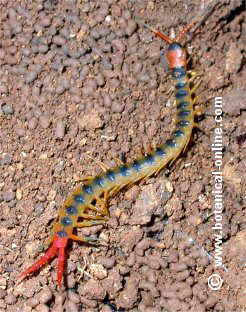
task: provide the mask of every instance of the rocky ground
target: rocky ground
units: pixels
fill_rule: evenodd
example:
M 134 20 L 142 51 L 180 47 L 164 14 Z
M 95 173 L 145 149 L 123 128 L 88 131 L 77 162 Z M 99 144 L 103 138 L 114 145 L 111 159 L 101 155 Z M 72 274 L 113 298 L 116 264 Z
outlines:
M 136 15 L 166 34 L 175 33 L 203 11 L 212 1 L 183 0 L 168 1 L 140 0 L 135 1 L 119 0 L 92 1 L 60 0 L 12 1 L 0 0 L 0 210 L 0 311 L 19 312 L 136 311 L 145 312 L 202 312 L 209 311 L 242 312 L 246 310 L 245 244 L 246 240 L 245 198 L 246 170 L 245 150 L 246 144 L 245 77 L 245 9 L 243 0 L 220 0 L 205 22 L 196 32 L 187 44 L 192 67 L 201 74 L 201 84 L 197 92 L 204 115 L 198 118 L 201 131 L 195 131 L 192 141 L 187 150 L 175 163 L 147 181 L 122 192 L 110 201 L 110 219 L 106 224 L 78 230 L 81 234 L 100 237 L 105 243 L 98 246 L 88 246 L 72 243 L 67 253 L 67 264 L 64 287 L 59 291 L 56 281 L 56 259 L 18 285 L 16 281 L 20 273 L 42 254 L 44 243 L 49 236 L 52 225 L 63 202 L 82 177 L 99 173 L 101 169 L 94 160 L 113 166 L 115 157 L 131 161 L 143 150 L 161 143 L 169 136 L 174 126 L 175 109 L 170 76 L 164 68 L 160 52 L 166 49 L 166 43 L 157 38 L 148 30 L 135 22 Z M 215 116 L 214 104 L 216 97 L 223 97 L 223 143 L 224 147 L 223 168 L 223 266 L 215 270 L 214 249 L 213 177 L 214 155 L 210 148 L 214 140 Z M 225 282 L 217 292 L 208 288 L 208 277 L 216 271 Z

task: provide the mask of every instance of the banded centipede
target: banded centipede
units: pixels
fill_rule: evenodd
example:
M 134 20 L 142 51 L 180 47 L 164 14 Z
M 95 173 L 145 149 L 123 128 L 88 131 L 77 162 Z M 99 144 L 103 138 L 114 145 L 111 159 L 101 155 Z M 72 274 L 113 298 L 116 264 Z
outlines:
M 116 194 L 125 187 L 133 184 L 149 177 L 163 169 L 169 163 L 174 161 L 187 146 L 190 140 L 193 129 L 196 125 L 194 118 L 196 114 L 194 109 L 194 105 L 196 98 L 193 97 L 196 87 L 191 88 L 190 83 L 191 80 L 188 74 L 186 52 L 179 42 L 190 26 L 185 28 L 179 35 L 175 41 L 146 25 L 158 36 L 169 44 L 166 55 L 172 77 L 175 83 L 175 96 L 177 108 L 176 127 L 171 136 L 167 141 L 152 152 L 145 155 L 137 159 L 130 163 L 114 167 L 99 175 L 89 179 L 83 185 L 76 188 L 70 196 L 69 196 L 60 210 L 57 222 L 54 224 L 49 242 L 51 245 L 44 255 L 31 266 L 21 273 L 20 279 L 22 280 L 28 275 L 36 271 L 58 254 L 57 273 L 57 280 L 59 287 L 61 286 L 64 272 L 65 252 L 69 240 L 82 241 L 80 242 L 93 243 L 95 239 L 88 237 L 78 237 L 73 232 L 74 228 L 79 227 L 85 227 L 100 224 L 106 221 L 109 214 L 107 207 L 108 199 Z M 96 215 L 90 214 L 91 211 Z M 78 221 L 79 218 L 84 221 Z

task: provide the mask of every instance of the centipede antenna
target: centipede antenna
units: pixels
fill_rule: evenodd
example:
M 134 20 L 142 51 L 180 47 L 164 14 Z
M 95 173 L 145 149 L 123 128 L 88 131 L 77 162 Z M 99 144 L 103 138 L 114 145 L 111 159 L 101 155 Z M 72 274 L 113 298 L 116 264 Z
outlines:
M 170 44 L 173 43 L 173 40 L 159 31 L 154 28 L 148 24 L 144 22 L 141 18 L 137 17 L 135 17 L 135 19 L 138 24 L 147 28 L 151 31 L 157 36 L 164 40 L 165 41 Z
M 184 37 L 184 36 L 191 28 L 196 22 L 195 20 L 193 21 L 189 24 L 184 27 L 180 32 L 177 37 L 176 41 L 179 42 L 181 42 Z
M 191 41 L 193 38 L 196 32 L 200 27 L 207 19 L 211 14 L 215 7 L 218 5 L 219 1 L 215 0 L 211 3 L 194 19 L 193 24 L 193 26 L 196 22 L 197 24 L 194 29 L 193 28 L 192 34 L 189 39 L 189 40 L 186 41 L 186 43 Z

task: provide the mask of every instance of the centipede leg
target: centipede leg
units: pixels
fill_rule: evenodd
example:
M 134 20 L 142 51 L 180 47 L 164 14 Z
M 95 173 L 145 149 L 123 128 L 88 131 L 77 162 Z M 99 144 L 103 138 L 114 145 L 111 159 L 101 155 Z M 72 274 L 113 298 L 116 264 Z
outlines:
M 121 189 L 122 188 L 124 187 L 124 184 L 121 188 L 121 186 L 117 186 L 113 188 L 113 189 L 108 192 L 107 193 L 106 195 L 105 193 L 106 198 L 110 198 L 116 195 Z
M 189 82 L 191 82 L 196 78 L 202 76 L 202 74 L 193 70 L 188 70 L 187 73 L 189 77 Z
M 89 226 L 104 224 L 105 222 L 105 220 L 93 220 L 89 221 L 85 221 L 79 222 L 76 223 L 76 227 L 91 227 Z
M 194 110 L 194 115 L 196 116 L 200 116 L 204 114 L 204 110 L 199 107 L 195 107 Z
M 104 220 L 106 222 L 108 219 L 103 216 L 96 216 L 84 213 L 79 214 L 80 217 L 91 220 Z
M 105 208 L 105 204 L 102 208 L 104 209 L 100 209 L 95 206 L 91 204 L 90 204 L 86 207 L 104 216 L 108 216 L 109 214 L 108 210 Z
M 117 166 L 121 166 L 125 164 L 124 163 L 120 158 L 116 157 L 113 158 Z
M 176 42 L 180 42 L 183 38 L 184 36 L 191 28 L 196 22 L 194 19 L 190 24 L 186 25 L 179 33 L 176 40 L 178 41 Z
M 182 150 L 179 154 L 178 156 L 177 154 L 177 156 L 174 160 L 182 153 L 184 154 L 186 151 L 189 144 L 191 140 L 191 134 L 187 139 L 185 144 Z M 173 163 L 173 159 L 172 162 L 170 163 Z
M 193 86 L 192 87 L 190 91 L 191 94 L 194 94 L 199 86 L 200 86 L 201 82 L 201 80 L 200 80 Z
M 88 237 L 83 237 L 72 234 L 68 237 L 71 239 L 75 241 L 79 241 L 80 242 L 94 244 L 92 243 L 96 243 L 101 240 L 93 237 L 87 236 Z
M 107 203 L 109 201 L 104 198 L 103 199 L 101 198 L 96 198 L 97 202 L 100 206 L 101 210 L 100 208 L 99 213 L 100 213 L 105 216 L 109 216 L 109 213 Z
M 194 122 L 193 125 L 193 127 L 197 129 L 203 133 L 205 134 L 201 127 L 200 127 L 198 123 Z
M 87 155 L 87 157 L 94 161 L 94 163 L 95 161 L 97 165 L 105 172 L 106 172 L 111 168 L 109 167 L 102 162 L 98 160 L 95 159 L 89 155 Z
M 83 177 L 80 178 L 80 176 L 77 181 L 84 182 L 90 182 L 91 181 L 96 177 L 92 176 L 87 176 Z

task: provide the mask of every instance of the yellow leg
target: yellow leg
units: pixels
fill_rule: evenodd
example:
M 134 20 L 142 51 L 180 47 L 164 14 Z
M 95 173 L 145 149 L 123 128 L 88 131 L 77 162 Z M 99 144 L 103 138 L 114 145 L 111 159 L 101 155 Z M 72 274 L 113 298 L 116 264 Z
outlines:
M 98 160 L 95 159 L 89 155 L 86 156 L 96 162 L 97 166 L 98 164 L 100 168 L 105 172 L 109 170 L 111 168 L 109 167 L 102 162 Z
M 187 70 L 187 74 L 192 77 L 188 80 L 193 79 L 194 79 L 199 76 L 202 76 L 202 74 L 193 70 Z
M 76 227 L 91 227 L 89 226 L 104 224 L 105 222 L 105 220 L 93 220 L 89 221 L 85 221 L 79 222 L 76 223 Z
M 190 136 L 187 140 L 182 151 L 182 153 L 185 153 L 189 144 L 191 140 L 191 134 Z M 195 124 L 195 123 L 194 122 L 194 124 Z
M 89 182 L 94 179 L 94 176 L 87 176 L 79 178 L 78 179 L 77 181 L 84 182 Z
M 72 234 L 68 237 L 71 239 L 77 241 L 88 243 L 96 243 L 101 240 L 98 239 L 93 237 L 88 236 L 86 237 L 80 237 L 76 235 Z
M 120 189 L 125 186 L 123 186 L 121 187 L 117 186 L 115 187 L 111 190 L 108 192 L 107 191 L 107 196 L 106 194 L 107 198 L 109 198 L 115 196 L 120 190 Z
M 199 125 L 198 123 L 194 122 L 193 125 L 193 127 L 197 129 L 206 135 L 206 134 L 203 130 Z
M 172 165 L 180 155 L 182 151 L 180 152 L 170 161 L 169 166 L 173 166 Z M 185 148 L 186 148 L 186 147 L 185 146 Z
M 92 210 L 104 216 L 108 216 L 109 214 L 108 209 L 104 206 L 103 205 L 102 209 L 98 208 L 95 206 L 91 204 L 90 204 L 86 207 L 89 208 L 91 210 Z
M 199 107 L 195 107 L 194 110 L 194 115 L 196 116 L 200 116 L 204 114 L 204 110 Z
M 117 166 L 121 166 L 125 164 L 120 158 L 116 157 L 115 156 L 114 160 Z
M 99 210 L 99 213 L 103 214 L 105 216 L 109 216 L 109 213 L 107 205 L 108 199 L 108 197 L 105 197 L 105 193 L 107 192 L 104 193 L 104 197 L 103 199 L 101 198 L 96 198 L 97 203 L 100 205 L 101 210 Z
M 198 98 L 199 100 L 200 96 L 195 96 L 192 100 L 192 104 L 194 105 L 198 102 Z
M 201 80 L 200 80 L 196 83 L 197 84 L 193 86 L 190 91 L 192 95 L 193 94 L 194 94 L 199 86 L 200 86 L 201 82 Z
M 96 216 L 84 213 L 80 213 L 82 214 L 79 214 L 79 216 L 85 219 L 94 220 L 104 220 L 106 222 L 107 220 L 108 219 L 102 216 Z
M 168 162 L 164 164 L 159 168 L 155 171 L 155 175 L 158 175 L 161 170 L 167 166 Z

